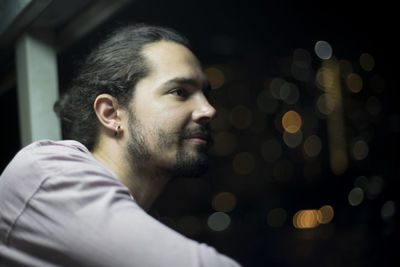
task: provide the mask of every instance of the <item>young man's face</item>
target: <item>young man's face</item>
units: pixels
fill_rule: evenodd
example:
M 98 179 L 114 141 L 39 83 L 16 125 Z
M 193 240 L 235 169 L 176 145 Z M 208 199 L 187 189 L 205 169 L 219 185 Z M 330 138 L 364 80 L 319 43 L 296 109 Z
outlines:
M 205 95 L 209 89 L 209 85 L 198 61 L 189 49 L 179 44 L 165 41 L 150 44 L 144 47 L 143 52 L 150 68 L 150 74 L 138 82 L 135 89 L 133 99 L 130 106 L 128 123 L 129 129 L 128 155 L 139 164 L 144 163 L 148 166 L 167 172 L 174 177 L 197 176 L 203 173 L 207 165 L 207 146 L 211 143 L 209 128 L 209 123 L 216 114 L 215 110 L 208 101 Z

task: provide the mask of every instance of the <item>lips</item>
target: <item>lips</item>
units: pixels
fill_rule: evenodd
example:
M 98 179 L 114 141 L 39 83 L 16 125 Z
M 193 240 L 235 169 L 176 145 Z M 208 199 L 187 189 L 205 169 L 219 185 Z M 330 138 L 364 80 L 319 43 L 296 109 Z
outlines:
M 207 133 L 194 133 L 184 137 L 184 139 L 193 143 L 195 143 L 201 145 L 211 144 L 212 142 L 211 135 Z

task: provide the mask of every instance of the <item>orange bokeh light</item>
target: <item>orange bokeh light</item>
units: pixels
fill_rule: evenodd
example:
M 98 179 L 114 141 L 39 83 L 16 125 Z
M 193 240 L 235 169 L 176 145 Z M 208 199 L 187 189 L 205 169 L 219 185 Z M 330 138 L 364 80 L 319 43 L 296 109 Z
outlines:
M 292 110 L 285 113 L 282 118 L 282 125 L 285 131 L 286 131 L 289 133 L 295 133 L 301 128 L 302 122 L 301 116 L 295 111 Z

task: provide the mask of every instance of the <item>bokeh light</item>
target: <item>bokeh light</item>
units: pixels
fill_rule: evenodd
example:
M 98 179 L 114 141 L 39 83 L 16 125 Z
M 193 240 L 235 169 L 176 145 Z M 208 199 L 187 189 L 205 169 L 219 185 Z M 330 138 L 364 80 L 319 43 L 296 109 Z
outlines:
M 254 170 L 255 166 L 255 160 L 253 154 L 249 152 L 241 152 L 236 155 L 233 160 L 233 168 L 236 173 L 243 175 L 251 173 Z
M 288 147 L 293 148 L 294 148 L 298 146 L 302 143 L 303 138 L 303 134 L 301 130 L 295 131 L 297 132 L 292 133 L 285 131 L 283 134 L 283 138 L 284 142 Z
M 326 224 L 332 221 L 332 220 L 334 216 L 334 210 L 332 206 L 330 205 L 323 205 L 317 212 L 317 219 L 320 224 Z
M 304 142 L 303 147 L 305 154 L 309 157 L 315 157 L 319 155 L 321 151 L 322 147 L 322 143 L 320 138 L 316 135 L 312 135 L 308 137 L 307 137 Z
M 339 61 L 339 66 L 341 77 L 346 78 L 349 74 L 353 73 L 353 67 L 351 63 L 348 60 L 342 59 L 340 60 Z
M 371 176 L 368 181 L 368 184 L 366 192 L 368 194 L 366 194 L 368 199 L 375 199 L 382 192 L 384 184 L 384 181 L 382 177 L 377 175 L 378 176 Z
M 346 78 L 346 84 L 349 91 L 353 93 L 357 93 L 360 92 L 363 86 L 363 82 L 361 77 L 358 74 L 354 73 L 350 73 Z
M 333 73 L 331 69 L 326 67 L 322 67 L 318 69 L 318 70 L 315 77 L 315 83 L 319 89 L 320 88 L 321 90 L 325 90 L 325 88 L 330 87 L 333 85 L 334 81 L 334 77 Z
M 221 193 L 216 194 L 213 199 L 212 202 L 212 206 L 214 210 L 224 212 L 229 212 L 235 208 L 237 201 L 236 196 L 229 192 L 219 192 Z
M 208 79 L 210 83 L 212 89 L 216 89 L 221 87 L 224 84 L 225 80 L 225 76 L 223 72 L 219 68 L 213 67 L 209 67 L 205 69 L 204 72 Z
M 287 82 L 284 79 L 280 78 L 275 78 L 271 80 L 269 88 L 272 96 L 277 99 L 280 99 L 280 93 L 281 87 Z
M 355 187 L 349 192 L 348 197 L 348 201 L 351 206 L 357 206 L 361 204 L 363 202 L 364 198 L 364 191 L 359 187 Z
M 333 104 L 332 106 L 330 101 L 329 103 L 327 100 L 327 95 L 325 94 L 321 94 L 318 98 L 316 102 L 316 107 L 319 112 L 324 115 L 328 115 L 332 113 L 334 109 Z
M 310 228 L 314 228 L 314 227 L 318 226 L 318 211 L 316 210 L 311 209 L 307 210 L 301 210 L 295 213 L 293 217 L 293 224 L 295 228 L 301 228 L 299 229 Z
M 360 66 L 366 71 L 372 71 L 375 65 L 375 61 L 372 55 L 371 55 L 367 53 L 362 53 L 364 54 L 361 54 L 359 62 L 360 62 Z
M 394 201 L 388 200 L 390 201 L 386 201 L 382 206 L 381 211 L 381 216 L 384 221 L 387 221 L 391 219 L 395 214 L 396 210 L 396 206 Z
M 363 140 L 357 140 L 353 145 L 352 150 L 352 154 L 355 160 L 361 160 L 365 159 L 368 156 L 369 150 L 368 144 Z
M 234 107 L 231 111 L 230 116 L 230 121 L 233 126 L 239 129 L 243 129 L 247 128 L 251 125 L 252 121 L 252 114 L 250 110 L 246 107 L 242 105 L 239 105 Z
M 312 209 L 298 210 L 293 217 L 293 226 L 296 228 L 303 229 L 314 228 L 318 226 L 320 224 L 327 224 L 331 222 L 334 216 L 334 210 L 332 206 L 330 205 L 325 205 L 320 208 L 321 209 L 315 210 L 317 209 Z
M 282 99 L 285 103 L 290 104 L 294 104 L 298 101 L 299 97 L 299 90 L 297 86 L 295 84 L 286 82 L 286 83 L 283 84 L 280 89 L 280 99 Z
M 326 60 L 331 58 L 333 53 L 331 45 L 328 42 L 324 41 L 319 41 L 317 42 L 316 43 L 314 49 L 317 56 L 321 59 Z
M 285 131 L 289 133 L 295 133 L 300 130 L 301 124 L 302 126 L 302 121 L 301 117 L 296 111 L 290 110 L 283 115 L 282 120 L 282 125 Z
M 213 230 L 216 231 L 222 231 L 226 230 L 229 226 L 231 222 L 231 219 L 229 215 L 223 212 L 216 212 L 212 214 L 211 214 L 208 219 L 207 222 L 208 227 Z
M 272 227 L 281 227 L 285 222 L 287 217 L 287 213 L 285 209 L 281 208 L 274 208 L 268 212 L 267 219 L 267 224 Z

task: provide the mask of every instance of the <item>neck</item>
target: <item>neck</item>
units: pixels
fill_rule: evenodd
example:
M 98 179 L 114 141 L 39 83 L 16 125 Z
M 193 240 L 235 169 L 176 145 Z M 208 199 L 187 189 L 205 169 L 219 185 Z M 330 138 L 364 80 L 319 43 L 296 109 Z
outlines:
M 121 181 L 129 190 L 135 200 L 144 210 L 148 211 L 154 202 L 161 193 L 170 179 L 170 177 L 164 173 L 159 172 L 151 168 L 146 166 L 145 162 L 138 163 L 136 160 L 130 160 L 124 151 L 120 151 L 122 147 L 113 147 L 102 145 L 98 145 L 92 152 L 96 159 L 115 172 Z

